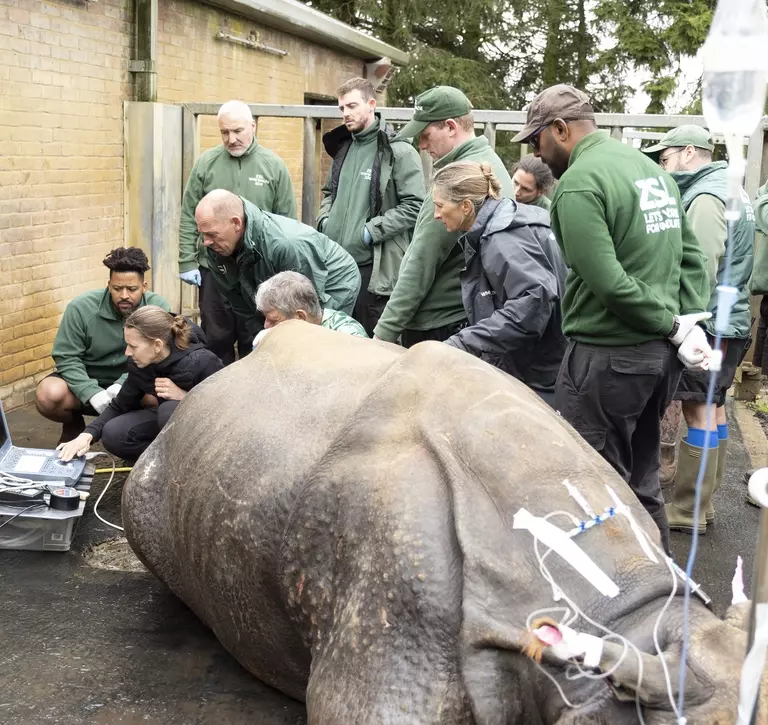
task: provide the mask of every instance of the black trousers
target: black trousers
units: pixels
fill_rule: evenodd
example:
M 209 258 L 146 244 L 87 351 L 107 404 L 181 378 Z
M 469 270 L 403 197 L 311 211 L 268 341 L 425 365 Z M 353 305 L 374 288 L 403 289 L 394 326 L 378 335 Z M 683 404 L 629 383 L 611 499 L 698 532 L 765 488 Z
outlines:
M 418 343 L 426 341 L 434 341 L 443 342 L 462 329 L 467 326 L 467 320 L 427 330 L 403 330 L 401 340 L 404 347 L 409 348 Z
M 373 268 L 373 264 L 358 267 L 361 277 L 361 285 L 359 293 L 353 309 L 352 317 L 358 321 L 364 328 L 369 336 L 373 338 L 374 330 L 379 320 L 388 301 L 388 297 L 374 294 L 368 291 Z
M 221 295 L 216 286 L 211 272 L 206 267 L 200 267 L 201 279 L 201 286 L 199 292 L 199 300 L 202 328 L 206 335 L 208 343 L 207 347 L 219 357 L 225 366 L 235 361 L 235 352 L 234 347 L 237 343 L 237 354 L 240 359 L 252 351 L 253 337 L 246 328 L 244 321 L 236 316 L 226 299 Z
M 131 461 L 136 461 L 157 436 L 167 422 L 178 405 L 180 401 L 165 401 L 156 408 L 133 411 L 119 416 L 108 421 L 102 431 L 102 444 L 107 451 L 116 457 Z
M 682 371 L 674 346 L 664 339 L 632 346 L 606 347 L 570 342 L 558 375 L 555 393 L 555 407 L 588 443 L 624 478 L 658 526 L 664 548 L 669 553 L 669 528 L 659 481 L 659 455 L 661 420 L 677 387 Z
M 762 296 L 762 298 L 759 310 L 760 315 L 758 325 L 755 342 L 753 357 L 753 364 L 761 369 L 763 375 L 768 375 L 768 294 Z

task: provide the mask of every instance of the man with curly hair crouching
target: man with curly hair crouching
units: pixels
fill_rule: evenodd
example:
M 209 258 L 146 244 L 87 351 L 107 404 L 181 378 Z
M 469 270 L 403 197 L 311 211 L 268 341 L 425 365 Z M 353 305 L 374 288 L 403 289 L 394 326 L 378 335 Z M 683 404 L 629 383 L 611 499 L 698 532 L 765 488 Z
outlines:
M 84 415 L 100 415 L 117 394 L 127 375 L 126 345 L 123 333 L 123 321 L 136 309 L 150 303 L 170 312 L 172 308 L 163 297 L 147 290 L 145 274 L 150 268 L 146 254 L 139 248 L 121 247 L 111 251 L 102 262 L 110 270 L 107 287 L 84 293 L 70 301 L 66 308 L 54 341 L 52 354 L 56 367 L 55 371 L 38 383 L 35 402 L 37 409 L 44 417 L 63 424 L 59 444 L 74 439 L 85 429 Z

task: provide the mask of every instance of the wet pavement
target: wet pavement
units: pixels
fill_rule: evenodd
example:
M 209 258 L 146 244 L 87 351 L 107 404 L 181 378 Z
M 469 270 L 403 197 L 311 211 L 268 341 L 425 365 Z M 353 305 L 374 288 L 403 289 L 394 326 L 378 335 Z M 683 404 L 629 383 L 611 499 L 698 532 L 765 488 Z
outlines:
M 69 553 L 0 551 L 0 591 L 2 631 L 0 650 L 0 724 L 14 725 L 300 725 L 306 722 L 304 706 L 265 686 L 244 671 L 188 609 L 148 572 L 105 569 L 92 565 L 91 548 L 121 535 L 95 519 L 92 504 L 109 476 L 98 475 Z M 713 609 L 721 615 L 730 601 L 730 583 L 737 554 L 744 556 L 747 584 L 751 578 L 759 511 L 746 504 L 742 474 L 750 465 L 749 451 L 734 421 L 726 479 L 715 500 L 717 522 L 701 540 L 695 576 L 714 600 Z M 56 444 L 58 427 L 40 418 L 34 410 L 24 409 L 7 416 L 15 444 L 45 447 Z M 119 522 L 120 493 L 124 476 L 118 475 L 98 509 L 107 520 Z M 673 547 L 677 560 L 684 568 L 691 537 L 673 534 Z
M 3 624 L 0 651 L 0 724 L 14 725 L 303 725 L 306 721 L 304 706 L 267 687 L 246 672 L 187 608 L 148 572 L 113 571 L 89 565 L 89 551 L 93 546 L 122 535 L 94 518 L 92 503 L 109 477 L 101 474 L 94 481 L 91 496 L 69 552 L 0 551 L 0 620 Z M 7 415 L 15 445 L 54 446 L 59 429 L 26 409 Z M 120 522 L 119 501 L 124 475 L 118 475 L 99 506 L 99 513 L 110 522 Z M 107 458 L 95 459 L 103 466 Z

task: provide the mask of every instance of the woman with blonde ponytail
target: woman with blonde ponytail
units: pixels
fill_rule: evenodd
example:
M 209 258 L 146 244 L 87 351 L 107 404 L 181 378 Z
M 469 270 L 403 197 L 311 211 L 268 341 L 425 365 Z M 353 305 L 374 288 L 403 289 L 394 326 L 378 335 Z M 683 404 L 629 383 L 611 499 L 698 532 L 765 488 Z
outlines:
M 205 338 L 202 330 L 182 316 L 169 313 L 155 305 L 146 305 L 133 312 L 124 322 L 125 353 L 129 360 L 127 378 L 116 396 L 104 411 L 75 439 L 58 447 L 60 458 L 65 461 L 86 454 L 92 443 L 101 439 L 105 448 L 115 456 L 130 461 L 135 461 L 160 432 L 179 403 L 193 387 L 223 367 L 219 358 L 204 346 Z M 142 398 L 152 396 L 158 401 L 155 408 L 142 408 Z
M 524 382 L 550 404 L 554 402 L 554 386 L 566 345 L 562 332 L 560 304 L 567 270 L 549 224 L 549 214 L 542 209 L 501 197 L 501 185 L 489 164 L 465 161 L 448 164 L 434 175 L 432 191 L 435 208 L 434 217 L 446 226 L 447 231 L 462 233 L 459 241 L 464 252 L 465 268 L 461 274 L 462 297 L 469 325 L 449 338 L 446 343 L 479 357 Z

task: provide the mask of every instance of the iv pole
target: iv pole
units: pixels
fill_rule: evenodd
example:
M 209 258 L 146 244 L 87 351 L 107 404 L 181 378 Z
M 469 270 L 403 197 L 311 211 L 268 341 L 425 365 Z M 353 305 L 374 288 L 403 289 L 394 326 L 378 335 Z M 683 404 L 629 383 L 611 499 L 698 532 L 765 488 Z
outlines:
M 752 475 L 749 482 L 749 492 L 753 499 L 760 504 L 761 508 L 759 529 L 753 573 L 753 594 L 749 622 L 747 652 L 751 650 L 755 642 L 758 608 L 768 607 L 768 468 L 761 468 Z M 758 683 L 757 694 L 750 721 L 751 725 L 756 725 L 759 706 L 760 683 Z

